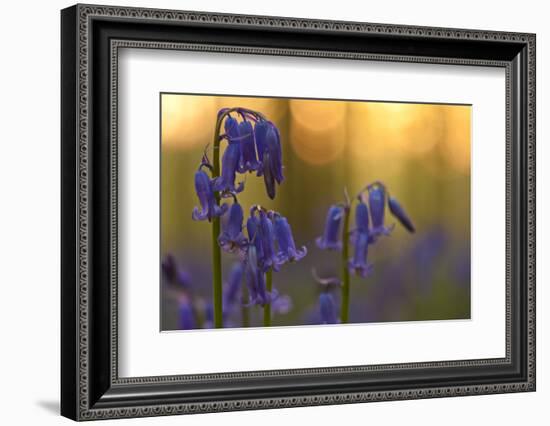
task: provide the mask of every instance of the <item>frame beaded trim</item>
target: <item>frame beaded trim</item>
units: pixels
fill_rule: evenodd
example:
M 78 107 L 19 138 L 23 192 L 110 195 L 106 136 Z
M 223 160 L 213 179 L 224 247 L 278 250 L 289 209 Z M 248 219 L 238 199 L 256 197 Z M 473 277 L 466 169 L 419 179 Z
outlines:
M 497 393 L 533 390 L 535 377 L 535 114 L 535 35 L 529 34 L 363 23 L 193 12 L 78 5 L 78 159 L 77 163 L 78 195 L 78 322 L 78 417 L 83 420 L 117 417 L 128 417 L 316 405 L 344 403 Z M 528 382 L 481 386 L 455 386 L 451 387 L 378 392 L 370 392 L 299 397 L 288 397 L 189 404 L 170 404 L 127 409 L 90 409 L 87 380 L 89 372 L 88 343 L 88 298 L 89 256 L 88 235 L 89 230 L 88 191 L 88 131 L 89 91 L 88 50 L 90 21 L 95 17 L 114 17 L 151 21 L 155 20 L 255 27 L 289 28 L 332 32 L 350 32 L 393 35 L 409 35 L 417 37 L 516 42 L 528 44 L 528 189 L 527 193 L 528 211 L 528 234 L 530 239 L 527 262 L 528 276 Z M 419 58 L 391 55 L 373 55 L 353 53 L 278 49 L 131 41 L 112 41 L 111 84 L 112 97 L 111 118 L 116 124 L 117 67 L 118 47 L 192 50 L 234 53 L 310 56 L 340 59 L 355 59 L 387 61 L 438 63 L 506 67 L 506 107 L 507 121 L 510 116 L 510 69 L 504 62 L 448 58 Z M 510 248 L 507 242 L 506 279 L 506 358 L 444 362 L 343 367 L 202 375 L 125 378 L 118 378 L 117 369 L 116 350 L 113 351 L 111 378 L 114 383 L 155 383 L 280 375 L 323 374 L 417 367 L 465 366 L 510 362 L 510 268 L 509 259 Z M 113 349 L 117 347 L 117 287 L 117 245 L 116 203 L 117 175 L 116 163 L 117 153 L 117 131 L 114 125 L 111 132 L 113 167 L 111 171 L 111 203 L 112 207 L 111 244 L 112 267 L 111 272 L 112 295 L 111 308 Z M 506 183 L 507 205 L 507 238 L 510 230 L 510 183 L 508 178 Z M 510 170 L 510 129 L 506 128 L 507 146 L 507 176 Z
M 412 389 L 408 390 L 354 393 L 345 393 L 298 397 L 290 397 L 255 399 L 215 402 L 195 404 L 169 404 L 161 406 L 146 406 L 138 408 L 106 409 L 90 410 L 82 413 L 82 420 L 94 420 L 111 418 L 115 417 L 124 418 L 204 413 L 282 408 L 345 404 L 365 402 L 371 402 L 434 398 L 507 393 L 529 390 L 526 383 L 513 384 L 474 386 L 456 386 L 444 388 L 428 388 L 420 390 Z

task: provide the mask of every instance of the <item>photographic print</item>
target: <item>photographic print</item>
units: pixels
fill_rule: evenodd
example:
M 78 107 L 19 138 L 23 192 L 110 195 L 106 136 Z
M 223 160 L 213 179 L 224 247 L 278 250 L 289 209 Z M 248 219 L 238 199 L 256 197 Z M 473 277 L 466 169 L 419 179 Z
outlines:
M 354 323 L 470 319 L 470 105 L 407 103 L 375 101 L 306 99 L 162 93 L 160 97 L 161 115 L 161 327 L 163 331 L 220 328 L 319 325 Z

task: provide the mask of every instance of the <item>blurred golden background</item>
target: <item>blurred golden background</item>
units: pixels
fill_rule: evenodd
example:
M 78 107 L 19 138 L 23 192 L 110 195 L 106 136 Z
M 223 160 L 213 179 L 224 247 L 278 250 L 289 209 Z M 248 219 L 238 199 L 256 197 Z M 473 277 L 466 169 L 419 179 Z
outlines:
M 210 298 L 210 228 L 207 222 L 191 221 L 191 211 L 198 202 L 194 190 L 193 177 L 206 146 L 212 142 L 217 111 L 225 107 L 246 107 L 260 112 L 276 124 L 281 133 L 285 179 L 272 202 L 266 195 L 262 179 L 252 174 L 246 176 L 245 191 L 238 197 L 246 213 L 251 204 L 259 203 L 287 215 L 292 226 L 297 246 L 306 245 L 309 253 L 303 260 L 274 275 L 274 284 L 281 292 L 291 296 L 293 303 L 291 311 L 274 319 L 274 325 L 296 325 L 308 323 L 308 315 L 314 315 L 318 289 L 311 277 L 311 268 L 316 267 L 323 275 L 338 274 L 338 255 L 317 249 L 313 240 L 322 233 L 327 209 L 331 204 L 342 201 L 344 188 L 353 194 L 372 181 L 381 180 L 407 211 L 418 231 L 412 235 L 397 226 L 392 235 L 373 247 L 368 254 L 375 269 L 373 275 L 365 279 L 352 278 L 351 322 L 470 318 L 470 168 L 471 106 L 455 105 L 212 96 L 161 94 L 161 141 L 162 155 L 161 188 L 161 256 L 172 253 L 193 278 L 193 289 L 206 299 Z M 177 308 L 170 295 L 164 294 L 162 310 L 162 329 L 177 329 Z M 224 273 L 233 260 L 224 254 Z M 395 222 L 387 211 L 386 223 Z M 237 181 L 245 179 L 245 175 L 237 175 Z

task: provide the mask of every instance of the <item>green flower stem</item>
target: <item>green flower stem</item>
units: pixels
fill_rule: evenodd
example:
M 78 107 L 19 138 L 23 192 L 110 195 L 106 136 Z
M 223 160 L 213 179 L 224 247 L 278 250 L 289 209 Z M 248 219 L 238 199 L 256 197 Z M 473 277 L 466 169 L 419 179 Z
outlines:
M 221 229 L 219 216 L 212 219 L 212 260 L 213 282 L 213 295 L 214 317 L 214 328 L 223 328 L 222 284 L 221 250 L 217 240 Z M 213 147 L 212 180 L 220 176 L 220 137 L 219 139 L 221 124 L 224 116 L 217 120 L 214 136 Z M 220 205 L 220 196 L 218 192 L 214 192 L 216 205 Z
M 217 240 L 221 229 L 219 216 L 212 219 L 212 259 L 213 281 L 214 328 L 223 328 L 222 286 L 221 250 Z M 240 109 L 238 108 L 231 108 L 220 114 L 216 122 L 213 144 L 213 155 L 211 176 L 214 180 L 220 176 L 220 132 L 222 123 L 229 114 Z M 266 119 L 262 114 L 242 108 L 239 110 L 258 115 L 261 119 Z M 220 194 L 215 191 L 215 202 L 219 207 L 220 201 Z
M 271 326 L 271 302 L 264 304 L 264 313 L 263 324 L 266 328 L 267 327 Z M 270 267 L 266 273 L 266 290 L 269 296 L 271 294 L 272 290 L 272 270 Z
M 222 315 L 223 311 L 222 302 L 222 284 L 221 261 L 221 253 L 220 248 L 218 245 L 217 239 L 220 233 L 220 222 L 219 217 L 212 219 L 212 257 L 213 279 L 213 294 L 214 316 L 214 328 L 223 328 L 223 320 Z
M 341 297 L 341 310 L 340 314 L 341 318 L 341 323 L 348 323 L 349 317 L 349 307 L 350 285 L 350 277 L 348 264 L 349 254 L 349 229 L 350 207 L 346 206 L 344 209 L 344 218 L 342 236 L 342 248 L 341 271 L 342 290 Z

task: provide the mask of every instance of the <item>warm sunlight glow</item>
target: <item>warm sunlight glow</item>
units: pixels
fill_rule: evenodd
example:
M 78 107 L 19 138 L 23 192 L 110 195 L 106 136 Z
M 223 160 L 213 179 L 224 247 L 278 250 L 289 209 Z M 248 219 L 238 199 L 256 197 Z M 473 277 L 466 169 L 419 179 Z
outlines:
M 445 136 L 442 140 L 442 152 L 446 160 L 455 170 L 466 174 L 470 174 L 470 132 L 463 129 L 471 129 L 471 107 L 450 107 L 448 106 L 444 108 L 445 120 Z
M 290 140 L 293 150 L 303 161 L 315 165 L 323 165 L 335 160 L 341 155 L 346 143 L 346 130 L 347 102 L 336 101 L 332 102 L 308 100 L 290 100 L 291 119 L 290 126 Z
M 195 147 L 196 145 L 204 143 L 206 134 L 212 134 L 211 123 L 216 117 L 216 103 L 215 98 L 199 96 L 186 96 L 166 94 L 162 96 L 162 133 L 163 143 L 167 148 L 188 149 Z

